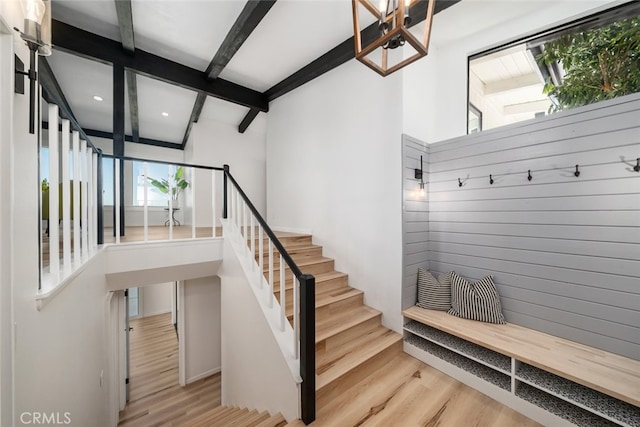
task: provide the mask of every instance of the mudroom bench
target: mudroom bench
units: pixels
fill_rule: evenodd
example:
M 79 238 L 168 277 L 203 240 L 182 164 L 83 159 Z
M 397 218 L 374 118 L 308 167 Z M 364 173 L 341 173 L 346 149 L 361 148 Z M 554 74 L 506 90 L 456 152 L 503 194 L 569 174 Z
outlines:
M 628 358 L 513 324 L 499 325 L 458 318 L 443 311 L 428 310 L 414 306 L 404 311 L 404 348 L 405 352 L 535 420 L 547 426 L 625 426 L 640 427 L 640 361 Z

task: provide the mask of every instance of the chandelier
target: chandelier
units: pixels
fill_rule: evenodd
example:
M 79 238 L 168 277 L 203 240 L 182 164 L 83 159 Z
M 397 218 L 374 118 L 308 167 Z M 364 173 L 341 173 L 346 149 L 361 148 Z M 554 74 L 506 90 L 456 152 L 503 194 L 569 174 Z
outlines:
M 386 76 L 427 55 L 435 4 L 435 0 L 380 0 L 380 4 L 376 7 L 370 0 L 352 0 L 355 49 L 357 59 L 381 75 Z M 422 34 L 414 34 L 409 29 L 424 20 L 424 29 Z M 374 23 L 366 26 L 374 18 Z M 404 49 L 396 49 L 404 46 Z

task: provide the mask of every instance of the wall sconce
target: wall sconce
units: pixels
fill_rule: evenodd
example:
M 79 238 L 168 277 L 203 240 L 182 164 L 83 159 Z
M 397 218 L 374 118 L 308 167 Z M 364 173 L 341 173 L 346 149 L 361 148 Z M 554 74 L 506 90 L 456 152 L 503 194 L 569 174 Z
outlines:
M 420 192 L 420 196 L 424 196 L 425 192 L 424 187 L 425 187 L 423 170 L 423 157 L 421 154 L 420 159 L 420 169 L 414 169 L 414 178 L 420 180 L 419 184 Z
M 37 54 L 44 56 L 51 56 L 51 5 L 50 0 L 21 0 L 21 4 L 24 15 L 24 31 L 14 28 L 17 32 L 18 31 L 30 50 L 30 66 L 28 72 L 23 71 L 20 61 L 16 61 L 15 73 L 17 81 L 22 76 L 28 76 L 30 81 L 30 97 L 29 130 L 31 134 L 35 134 L 35 108 L 37 72 Z

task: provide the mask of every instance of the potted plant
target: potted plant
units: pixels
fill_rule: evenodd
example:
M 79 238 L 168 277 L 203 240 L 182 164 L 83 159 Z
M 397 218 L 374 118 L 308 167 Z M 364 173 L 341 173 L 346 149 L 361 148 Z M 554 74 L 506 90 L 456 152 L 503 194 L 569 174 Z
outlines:
M 178 167 L 175 173 L 171 175 L 169 175 L 168 180 L 163 178 L 159 180 L 151 177 L 147 178 L 154 187 L 155 187 L 169 198 L 170 196 L 173 201 L 173 207 L 176 208 L 179 195 L 189 186 L 189 182 L 184 177 L 184 167 Z M 169 194 L 170 181 L 171 183 L 171 194 Z

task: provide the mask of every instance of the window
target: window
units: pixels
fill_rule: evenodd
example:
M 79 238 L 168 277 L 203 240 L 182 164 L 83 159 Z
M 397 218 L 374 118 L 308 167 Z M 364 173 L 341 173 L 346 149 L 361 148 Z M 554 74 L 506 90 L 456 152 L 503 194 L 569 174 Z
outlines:
M 633 93 L 640 92 L 640 3 L 632 2 L 599 14 L 582 19 L 473 56 L 469 58 L 469 102 L 468 133 L 489 129 Z
M 146 178 L 143 171 L 143 162 L 133 161 L 133 206 L 144 206 L 144 188 Z M 162 193 L 159 189 L 155 187 L 148 180 L 147 185 L 147 200 L 149 206 L 167 206 L 168 200 L 167 194 Z M 168 179 L 169 175 L 169 165 L 147 162 L 147 176 L 159 180 Z

